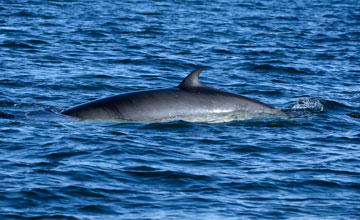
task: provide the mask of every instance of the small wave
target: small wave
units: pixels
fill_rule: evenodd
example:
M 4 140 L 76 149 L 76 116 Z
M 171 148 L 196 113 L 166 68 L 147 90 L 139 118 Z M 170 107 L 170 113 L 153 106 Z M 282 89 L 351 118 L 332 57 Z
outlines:
M 214 49 L 213 51 L 216 53 L 221 54 L 225 54 L 225 55 L 229 54 L 233 54 L 233 52 L 225 49 Z
M 17 106 L 20 104 L 10 101 L 0 101 L 0 106 L 3 107 L 10 107 Z
M 360 118 L 360 113 L 358 112 L 353 112 L 346 114 L 350 117 L 355 118 Z
M 17 110 L 19 109 L 13 110 L 9 109 L 8 112 L 0 111 L 0 119 L 12 119 L 16 121 L 20 121 L 27 120 L 25 121 L 50 122 L 59 122 L 74 121 L 74 119 L 65 115 L 63 115 L 57 112 L 58 111 L 54 109 L 36 110 L 31 111 L 23 110 Z M 22 108 L 33 107 L 35 107 L 30 105 L 28 106 L 22 106 Z M 16 104 L 15 105 L 19 106 L 22 104 Z
M 58 220 L 78 220 L 79 218 L 74 217 L 74 216 L 58 214 L 50 215 L 37 215 L 24 217 L 25 215 L 25 213 L 20 213 L 22 214 L 10 214 L 0 215 L 0 217 L 4 217 L 1 219 L 16 220 L 33 219 L 44 219 L 53 220 L 51 219 Z
M 303 74 L 307 74 L 308 70 L 305 70 L 292 67 L 280 66 L 273 65 L 267 64 L 262 64 L 258 65 L 254 65 L 250 66 L 249 70 L 255 71 L 268 72 L 275 72 L 288 73 Z
M 86 31 L 79 31 L 82 33 L 89 36 L 89 37 L 98 38 L 107 38 L 108 36 L 108 35 L 105 31 L 99 30 L 88 30 Z
M 334 110 L 351 109 L 352 109 L 352 107 L 335 101 L 329 100 L 322 100 L 320 101 L 325 107 L 325 109 Z
M 80 151 L 64 151 L 60 152 L 54 152 L 49 154 L 45 156 L 48 160 L 53 161 L 51 162 L 57 161 L 64 160 L 62 159 L 73 157 L 82 155 L 86 155 L 87 153 L 88 152 Z
M 156 130 L 167 130 L 171 128 L 172 130 L 174 129 L 179 130 L 191 128 L 193 126 L 191 123 L 184 121 L 171 121 L 173 122 L 159 123 L 154 123 L 146 124 L 142 127 L 145 129 Z
M 29 11 L 22 10 L 24 11 L 21 11 L 17 13 L 13 14 L 16 16 L 23 17 L 28 17 L 30 18 L 38 16 L 36 14 Z
M 50 44 L 46 41 L 40 40 L 36 40 L 35 39 L 31 40 L 26 41 L 31 44 Z
M 78 209 L 81 211 L 87 213 L 105 214 L 117 214 L 117 212 L 110 208 L 110 207 L 98 204 L 96 205 L 87 205 L 80 208 Z
M 11 119 L 15 117 L 14 115 L 4 112 L 0 112 L 0 119 Z
M 327 60 L 331 60 L 335 58 L 336 58 L 336 56 L 332 54 L 328 53 L 321 53 L 314 55 L 317 57 L 315 58 Z
M 294 16 L 277 16 L 276 18 L 280 20 L 291 21 L 299 21 L 299 18 Z
M 164 181 L 169 182 L 176 184 L 181 183 L 179 182 L 186 183 L 190 181 L 210 181 L 211 177 L 204 175 L 195 174 L 183 172 L 166 170 L 162 171 L 162 170 L 151 171 L 145 170 L 146 171 L 132 170 L 127 170 L 123 172 L 137 179 L 139 178 L 152 180 L 150 179 L 160 179 Z
M 34 47 L 28 44 L 24 43 L 17 42 L 11 41 L 6 41 L 2 44 L 0 44 L 0 47 L 4 47 L 14 49 L 34 49 Z
M 130 59 L 124 58 L 126 59 L 108 59 L 102 60 L 105 62 L 111 64 L 133 64 L 140 65 L 144 63 L 143 60 L 139 59 Z

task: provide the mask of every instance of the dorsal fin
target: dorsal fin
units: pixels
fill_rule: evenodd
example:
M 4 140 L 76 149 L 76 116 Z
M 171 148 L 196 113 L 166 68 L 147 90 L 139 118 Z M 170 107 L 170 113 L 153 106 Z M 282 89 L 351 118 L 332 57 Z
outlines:
M 199 80 L 199 75 L 205 67 L 206 66 L 203 66 L 199 68 L 190 73 L 178 86 L 179 87 L 183 89 L 188 89 L 196 87 L 202 87 L 206 86 L 202 84 Z

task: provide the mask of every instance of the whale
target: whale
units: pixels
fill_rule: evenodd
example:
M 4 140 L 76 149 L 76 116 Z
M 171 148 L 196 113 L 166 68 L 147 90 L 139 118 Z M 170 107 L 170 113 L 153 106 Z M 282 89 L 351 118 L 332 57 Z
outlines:
M 169 88 L 148 90 L 128 93 L 102 98 L 64 110 L 62 114 L 83 120 L 119 120 L 141 122 L 174 121 L 172 120 L 197 121 L 206 121 L 212 118 L 223 118 L 230 115 L 232 119 L 245 115 L 246 119 L 259 116 L 268 115 L 275 115 L 279 113 L 279 110 L 271 106 L 256 100 L 240 95 L 231 93 L 207 86 L 200 82 L 199 76 L 205 67 L 202 66 L 189 74 L 179 85 Z

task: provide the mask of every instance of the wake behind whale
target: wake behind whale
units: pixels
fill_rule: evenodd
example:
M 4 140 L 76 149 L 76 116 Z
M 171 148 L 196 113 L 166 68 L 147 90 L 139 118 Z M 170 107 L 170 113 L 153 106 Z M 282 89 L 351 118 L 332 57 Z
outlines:
M 161 122 L 177 120 L 196 122 L 223 122 L 235 120 L 245 120 L 254 118 L 269 117 L 280 115 L 281 111 L 273 107 L 258 101 L 239 95 L 219 90 L 202 84 L 199 80 L 199 74 L 206 67 L 200 67 L 192 72 L 177 86 L 172 88 L 142 91 L 118 95 L 100 99 L 87 103 L 73 107 L 62 112 L 62 114 L 77 118 L 84 120 L 113 120 L 143 122 Z

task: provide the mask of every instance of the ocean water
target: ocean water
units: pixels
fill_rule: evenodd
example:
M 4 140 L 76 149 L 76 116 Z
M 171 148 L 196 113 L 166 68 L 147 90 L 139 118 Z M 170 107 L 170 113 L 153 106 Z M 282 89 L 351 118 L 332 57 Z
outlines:
M 235 1 L 231 0 L 202 1 L 138 0 L 131 1 L 31 0 L 0 0 L 0 219 L 237 219 L 360 219 L 360 3 L 356 0 Z M 209 67 L 201 75 L 202 82 L 210 86 L 258 100 L 290 113 L 293 117 L 235 120 L 224 123 L 198 123 L 182 121 L 151 123 L 120 123 L 116 121 L 79 121 L 70 119 L 59 114 L 64 109 L 99 98 L 123 93 L 176 86 L 189 72 L 202 65 Z

